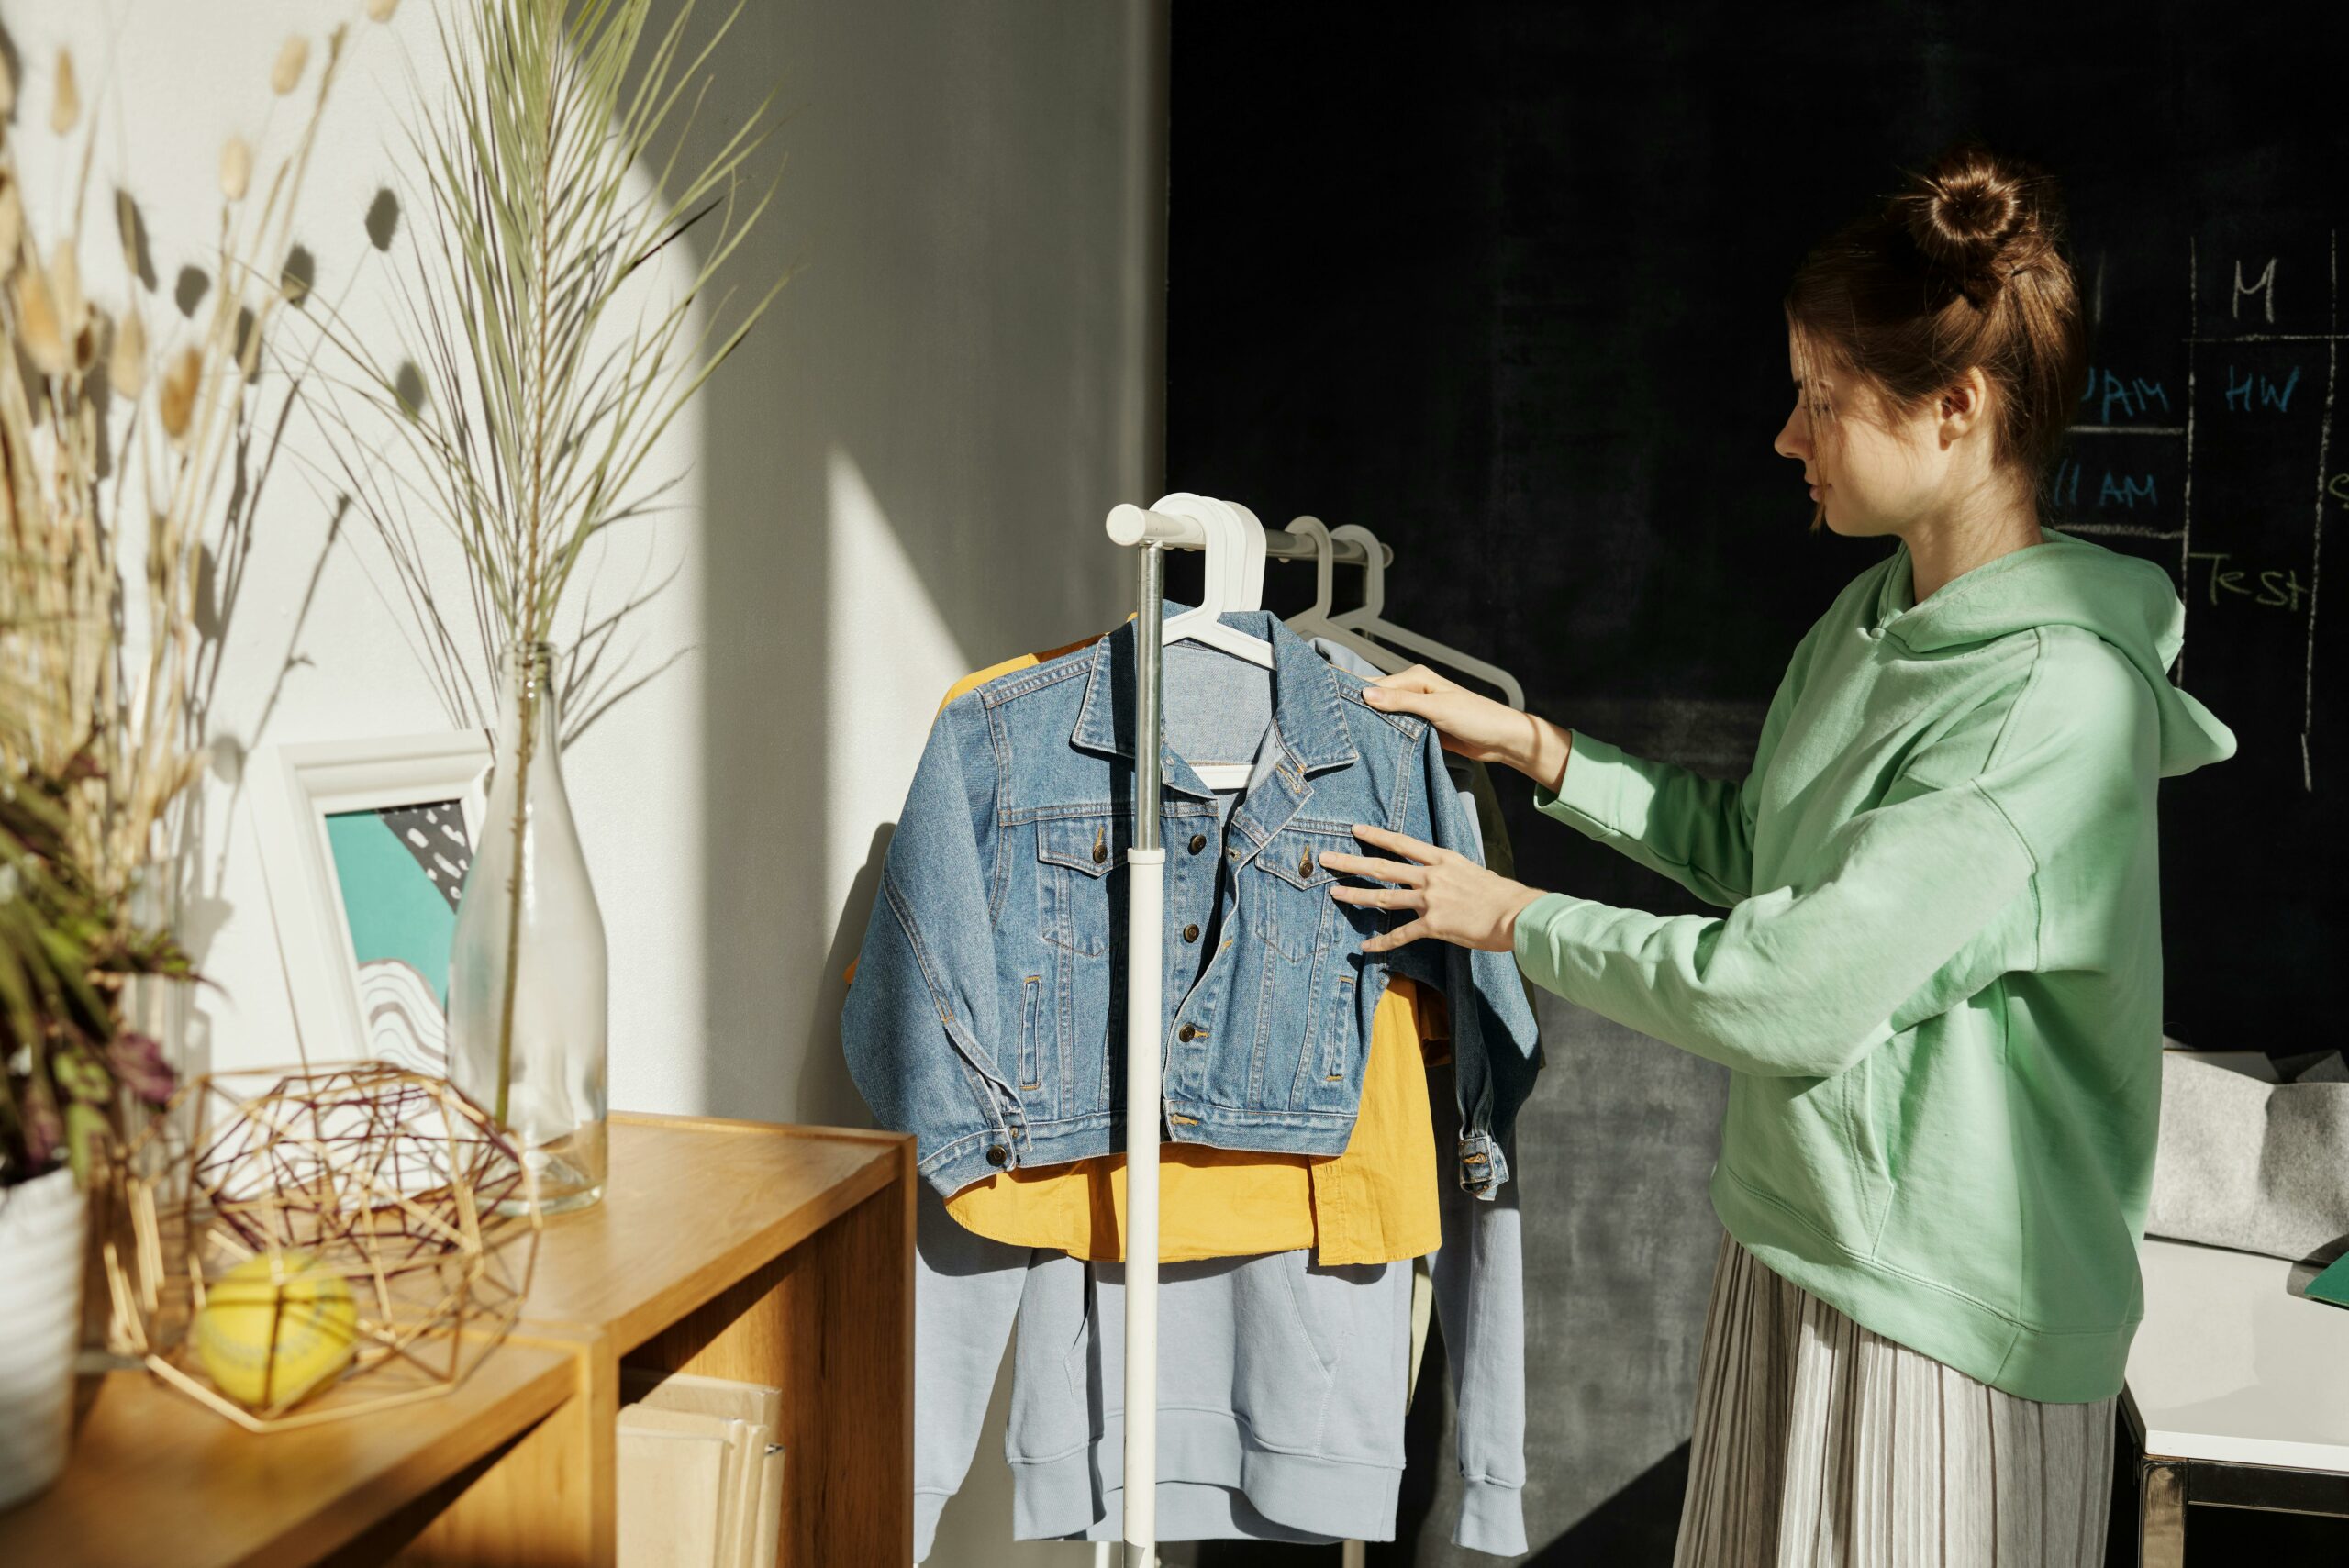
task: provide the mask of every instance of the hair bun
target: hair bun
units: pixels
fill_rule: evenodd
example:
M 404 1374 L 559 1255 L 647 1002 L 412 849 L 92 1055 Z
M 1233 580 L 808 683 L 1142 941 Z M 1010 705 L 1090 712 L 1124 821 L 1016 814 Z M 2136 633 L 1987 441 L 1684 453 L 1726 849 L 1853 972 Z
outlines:
M 1911 176 L 1909 187 L 1894 199 L 1894 206 L 1911 240 L 1927 263 L 1977 306 L 1987 306 L 2041 239 L 2035 172 L 1976 143 L 1965 143 L 1945 152 L 1923 173 Z

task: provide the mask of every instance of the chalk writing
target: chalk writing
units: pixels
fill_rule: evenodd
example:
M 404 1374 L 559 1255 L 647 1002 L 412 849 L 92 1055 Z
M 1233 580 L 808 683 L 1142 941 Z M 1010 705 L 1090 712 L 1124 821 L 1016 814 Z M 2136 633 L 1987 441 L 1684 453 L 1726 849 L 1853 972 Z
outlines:
M 2300 378 L 2300 369 L 2295 365 L 2280 387 L 2267 374 L 2246 372 L 2238 380 L 2233 365 L 2228 365 L 2225 383 L 2225 405 L 2230 411 L 2247 412 L 2258 407 L 2271 408 L 2278 412 L 2287 411 L 2293 392 Z
M 2168 414 L 2171 408 L 2170 397 L 2164 381 L 2133 376 L 2124 379 L 2110 369 L 2091 367 L 2081 402 L 2097 405 L 2099 423 L 2110 424 L 2116 410 L 2126 418 L 2143 418 L 2157 403 L 2160 413 Z
M 2271 323 L 2275 320 L 2275 279 L 2277 261 L 2271 256 L 2259 277 L 2247 286 L 2243 281 L 2242 260 L 2238 257 L 2234 265 L 2233 293 L 2231 301 L 2231 314 L 2240 319 L 2242 298 L 2248 294 L 2259 294 L 2264 295 L 2266 319 Z
M 2222 592 L 2249 598 L 2256 605 L 2277 606 L 2298 613 L 2310 591 L 2294 568 L 2262 569 L 2254 573 L 2251 568 L 2230 568 L 2222 564 L 2233 558 L 2230 552 L 2188 550 L 2188 561 L 2210 562 L 2205 582 L 2209 603 L 2220 604 Z M 2246 584 L 2246 579 L 2255 576 L 2256 584 Z

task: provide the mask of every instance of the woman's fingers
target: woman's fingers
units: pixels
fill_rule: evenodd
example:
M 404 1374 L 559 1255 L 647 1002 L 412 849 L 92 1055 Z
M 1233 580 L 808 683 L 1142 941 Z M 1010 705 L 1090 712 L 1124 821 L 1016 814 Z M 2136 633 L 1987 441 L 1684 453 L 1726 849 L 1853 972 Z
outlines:
M 1386 951 L 1409 942 L 1431 932 L 1425 918 L 1413 920 L 1385 933 L 1373 935 L 1365 940 L 1363 946 L 1365 951 Z
M 1341 902 L 1374 907 L 1423 907 L 1426 895 L 1423 890 L 1412 887 L 1374 888 L 1356 888 L 1340 884 L 1331 884 L 1330 890 L 1332 896 Z
M 1355 823 L 1351 828 L 1356 836 L 1389 852 L 1425 864 L 1436 862 L 1451 852 L 1408 835 L 1370 824 Z
M 1370 684 L 1384 689 L 1419 692 L 1431 692 L 1460 689 L 1457 684 L 1423 664 L 1415 663 L 1401 671 L 1382 676 Z
M 1437 729 L 1444 749 L 1476 760 L 1509 762 L 1526 746 L 1533 729 L 1530 717 L 1493 699 L 1448 682 L 1439 684 L 1417 683 L 1364 686 L 1364 700 L 1383 711 L 1408 713 L 1423 719 Z M 1399 683 L 1403 676 L 1388 677 Z
M 1323 851 L 1316 858 L 1323 868 L 1342 873 L 1365 876 L 1381 881 L 1396 883 L 1414 883 L 1424 876 L 1425 867 L 1381 858 L 1362 856 L 1335 851 Z

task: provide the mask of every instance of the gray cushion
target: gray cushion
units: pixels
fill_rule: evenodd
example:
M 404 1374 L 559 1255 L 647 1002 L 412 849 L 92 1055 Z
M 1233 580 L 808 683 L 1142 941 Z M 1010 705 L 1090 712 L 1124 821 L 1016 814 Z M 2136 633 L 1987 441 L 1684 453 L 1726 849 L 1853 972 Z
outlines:
M 2289 1083 L 2268 1082 L 2188 1051 L 2165 1049 L 2157 1160 L 2146 1229 L 2150 1234 L 2291 1259 L 2304 1258 L 2349 1234 L 2349 1082 L 2341 1081 L 2340 1056 L 2331 1054 Z

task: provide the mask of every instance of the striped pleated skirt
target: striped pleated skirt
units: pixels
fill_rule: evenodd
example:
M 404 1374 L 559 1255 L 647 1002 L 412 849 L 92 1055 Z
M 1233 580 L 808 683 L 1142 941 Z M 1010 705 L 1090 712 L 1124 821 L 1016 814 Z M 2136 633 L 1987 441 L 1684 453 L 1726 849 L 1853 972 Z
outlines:
M 1674 1568 L 2101 1568 L 2113 1462 L 2115 1401 L 2048 1405 L 2004 1393 L 1876 1334 L 1774 1273 L 1725 1234 L 1718 1259 L 1703 1343 L 1689 1473 Z

